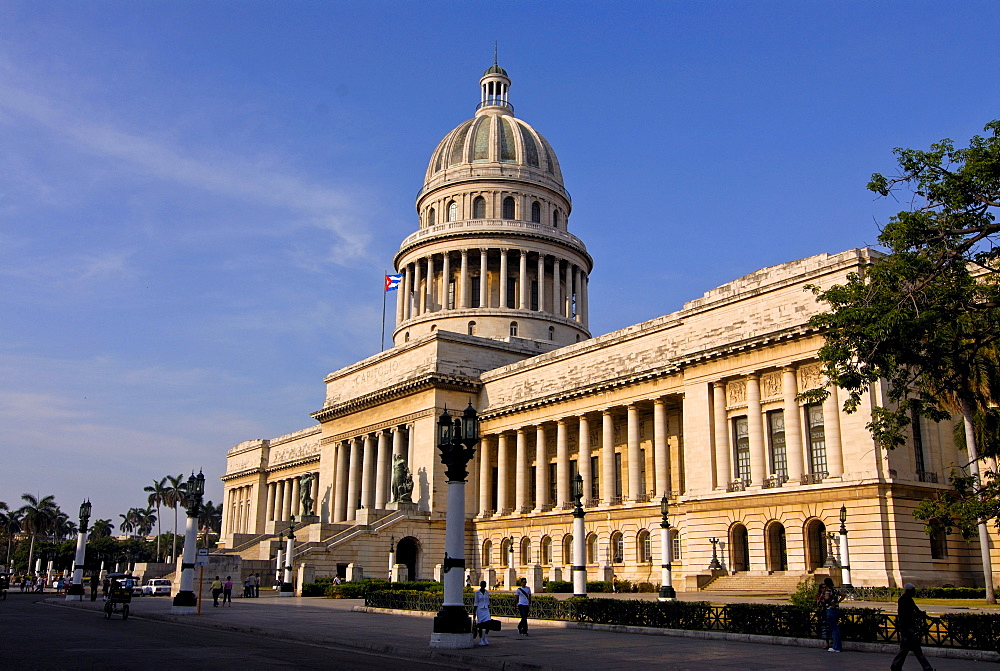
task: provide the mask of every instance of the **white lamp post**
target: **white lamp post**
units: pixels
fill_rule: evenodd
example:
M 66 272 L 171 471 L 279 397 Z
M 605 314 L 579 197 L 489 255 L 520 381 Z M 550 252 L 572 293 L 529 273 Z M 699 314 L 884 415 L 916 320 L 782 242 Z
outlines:
M 193 473 L 187 480 L 187 488 L 185 494 L 185 506 L 187 514 L 184 545 L 182 555 L 182 567 L 180 586 L 178 593 L 174 598 L 171 610 L 171 614 L 197 614 L 198 596 L 194 591 L 194 572 L 197 549 L 197 536 L 198 518 L 203 498 L 205 478 L 201 471 L 196 477 Z
M 849 549 L 848 546 L 848 534 L 846 526 L 847 512 L 846 505 L 842 505 L 840 512 L 840 561 L 842 573 L 842 587 L 852 587 L 851 581 Z
M 392 583 L 392 578 L 395 561 L 395 540 L 393 535 L 390 540 L 390 545 L 388 557 L 389 570 L 388 579 Z
M 584 520 L 585 512 L 582 505 L 583 489 L 583 475 L 577 474 L 573 481 L 573 497 L 575 501 L 573 513 L 573 558 L 574 562 L 571 567 L 574 593 L 575 597 L 587 597 L 586 538 Z
M 294 536 L 295 515 L 290 517 L 288 534 L 285 551 L 285 555 L 284 574 L 280 589 L 279 596 L 286 597 L 290 597 L 294 596 L 293 568 Z
M 672 549 L 670 541 L 670 525 L 668 519 L 669 508 L 667 496 L 664 494 L 661 499 L 661 512 L 662 520 L 660 524 L 661 530 L 661 586 L 658 597 L 658 601 L 671 601 L 676 599 L 676 593 L 672 585 Z
M 66 593 L 66 601 L 76 599 L 82 601 L 84 593 L 83 582 L 83 576 L 88 525 L 92 507 L 88 499 L 83 502 L 79 510 L 80 525 L 79 526 L 73 576 L 73 581 Z M 97 580 L 96 576 L 91 578 Z
M 448 484 L 446 519 L 445 557 L 442 564 L 444 588 L 443 604 L 434 619 L 430 647 L 453 649 L 472 647 L 471 620 L 464 605 L 465 543 L 465 488 L 468 463 L 475 454 L 475 446 L 479 441 L 478 417 L 470 402 L 460 418 L 452 419 L 446 408 L 438 421 L 438 445 Z
M 283 531 L 279 536 L 279 544 L 276 557 L 275 570 L 275 588 L 279 589 L 282 582 L 283 566 L 283 549 L 281 545 L 284 538 Z

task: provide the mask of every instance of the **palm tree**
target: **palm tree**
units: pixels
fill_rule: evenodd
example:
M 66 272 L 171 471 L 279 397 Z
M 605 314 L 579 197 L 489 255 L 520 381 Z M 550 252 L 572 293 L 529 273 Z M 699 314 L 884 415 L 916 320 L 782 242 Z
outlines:
M 131 535 L 135 528 L 135 521 L 134 508 L 130 508 L 125 514 L 118 514 L 122 521 L 119 525 L 121 531 L 126 534 Z
M 160 508 L 165 502 L 167 491 L 167 478 L 165 477 L 159 481 L 154 480 L 152 485 L 144 487 L 144 491 L 149 493 L 147 501 L 150 506 L 156 506 L 157 532 L 157 540 L 156 553 L 158 561 L 162 560 L 161 549 L 161 540 L 162 530 L 160 524 Z
M 222 512 L 222 504 L 214 505 L 212 501 L 203 502 L 198 518 L 199 527 L 205 531 L 205 546 L 209 547 L 209 532 L 214 531 L 218 533 L 219 527 L 221 526 Z
M 7 537 L 7 550 L 5 562 L 5 566 L 7 570 L 11 570 L 10 558 L 13 535 L 21 530 L 21 523 L 19 511 L 11 511 L 5 502 L 0 502 L 0 524 L 4 527 Z
M 172 541 L 172 552 L 171 557 L 176 561 L 177 518 L 177 508 L 185 503 L 186 486 L 186 481 L 182 473 L 175 477 L 170 475 L 166 476 L 166 494 L 164 498 L 164 504 L 174 509 L 174 531 Z
M 35 541 L 38 534 L 47 532 L 51 527 L 58 509 L 53 495 L 48 495 L 42 498 L 38 498 L 28 493 L 23 493 L 22 500 L 26 502 L 19 510 L 22 528 L 31 535 L 28 563 L 28 570 L 31 570 L 34 554 Z
M 110 536 L 115 528 L 110 519 L 97 519 L 92 527 L 90 534 L 92 538 L 98 538 Z
M 154 525 L 157 521 L 157 517 L 151 506 L 146 508 L 135 508 L 136 518 L 136 528 L 140 535 L 144 537 L 148 536 L 151 532 Z

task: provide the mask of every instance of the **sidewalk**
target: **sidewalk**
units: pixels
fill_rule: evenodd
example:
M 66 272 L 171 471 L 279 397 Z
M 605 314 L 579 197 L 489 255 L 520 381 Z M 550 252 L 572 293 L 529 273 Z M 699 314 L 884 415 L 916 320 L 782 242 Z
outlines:
M 211 598 L 204 601 L 202 615 L 176 616 L 170 614 L 171 598 L 159 597 L 135 598 L 132 603 L 131 616 L 206 628 L 215 628 L 338 648 L 350 648 L 382 653 L 404 660 L 430 660 L 465 668 L 484 668 L 514 671 L 545 669 L 631 669 L 649 665 L 670 669 L 816 669 L 847 670 L 888 669 L 895 647 L 881 646 L 882 652 L 853 652 L 847 642 L 841 655 L 824 651 L 819 641 L 800 641 L 796 644 L 770 645 L 748 642 L 750 636 L 720 635 L 727 638 L 706 638 L 706 632 L 686 632 L 689 637 L 606 631 L 599 628 L 574 628 L 574 623 L 531 622 L 531 636 L 519 638 L 512 623 L 505 622 L 503 631 L 489 635 L 491 645 L 464 650 L 430 650 L 431 613 L 399 615 L 365 611 L 362 601 L 296 597 L 282 598 L 267 593 L 258 599 L 234 599 L 232 607 L 213 608 Z M 975 662 L 968 659 L 934 658 L 935 668 L 946 671 L 970 668 Z M 92 611 L 96 618 L 103 606 L 101 601 L 66 602 L 61 598 L 46 603 Z M 929 655 L 962 651 L 924 649 Z M 773 643 L 774 637 L 756 637 Z M 805 642 L 818 647 L 800 647 Z

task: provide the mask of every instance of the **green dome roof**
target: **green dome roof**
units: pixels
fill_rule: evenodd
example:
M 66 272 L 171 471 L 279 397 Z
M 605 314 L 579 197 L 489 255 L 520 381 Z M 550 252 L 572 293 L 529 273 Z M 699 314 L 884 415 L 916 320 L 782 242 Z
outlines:
M 499 74 L 504 76 L 508 76 L 506 70 L 496 64 L 495 64 L 489 68 L 485 71 L 483 76 L 494 74 Z

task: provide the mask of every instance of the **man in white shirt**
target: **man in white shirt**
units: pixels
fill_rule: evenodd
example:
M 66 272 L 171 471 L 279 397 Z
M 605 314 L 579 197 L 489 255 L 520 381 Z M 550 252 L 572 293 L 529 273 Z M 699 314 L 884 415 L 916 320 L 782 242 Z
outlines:
M 528 636 L 528 627 L 527 618 L 529 613 L 531 600 L 531 589 L 527 585 L 527 579 L 522 577 L 520 580 L 520 584 L 517 590 L 517 602 L 518 608 L 521 618 L 518 624 L 518 633 L 523 636 Z

